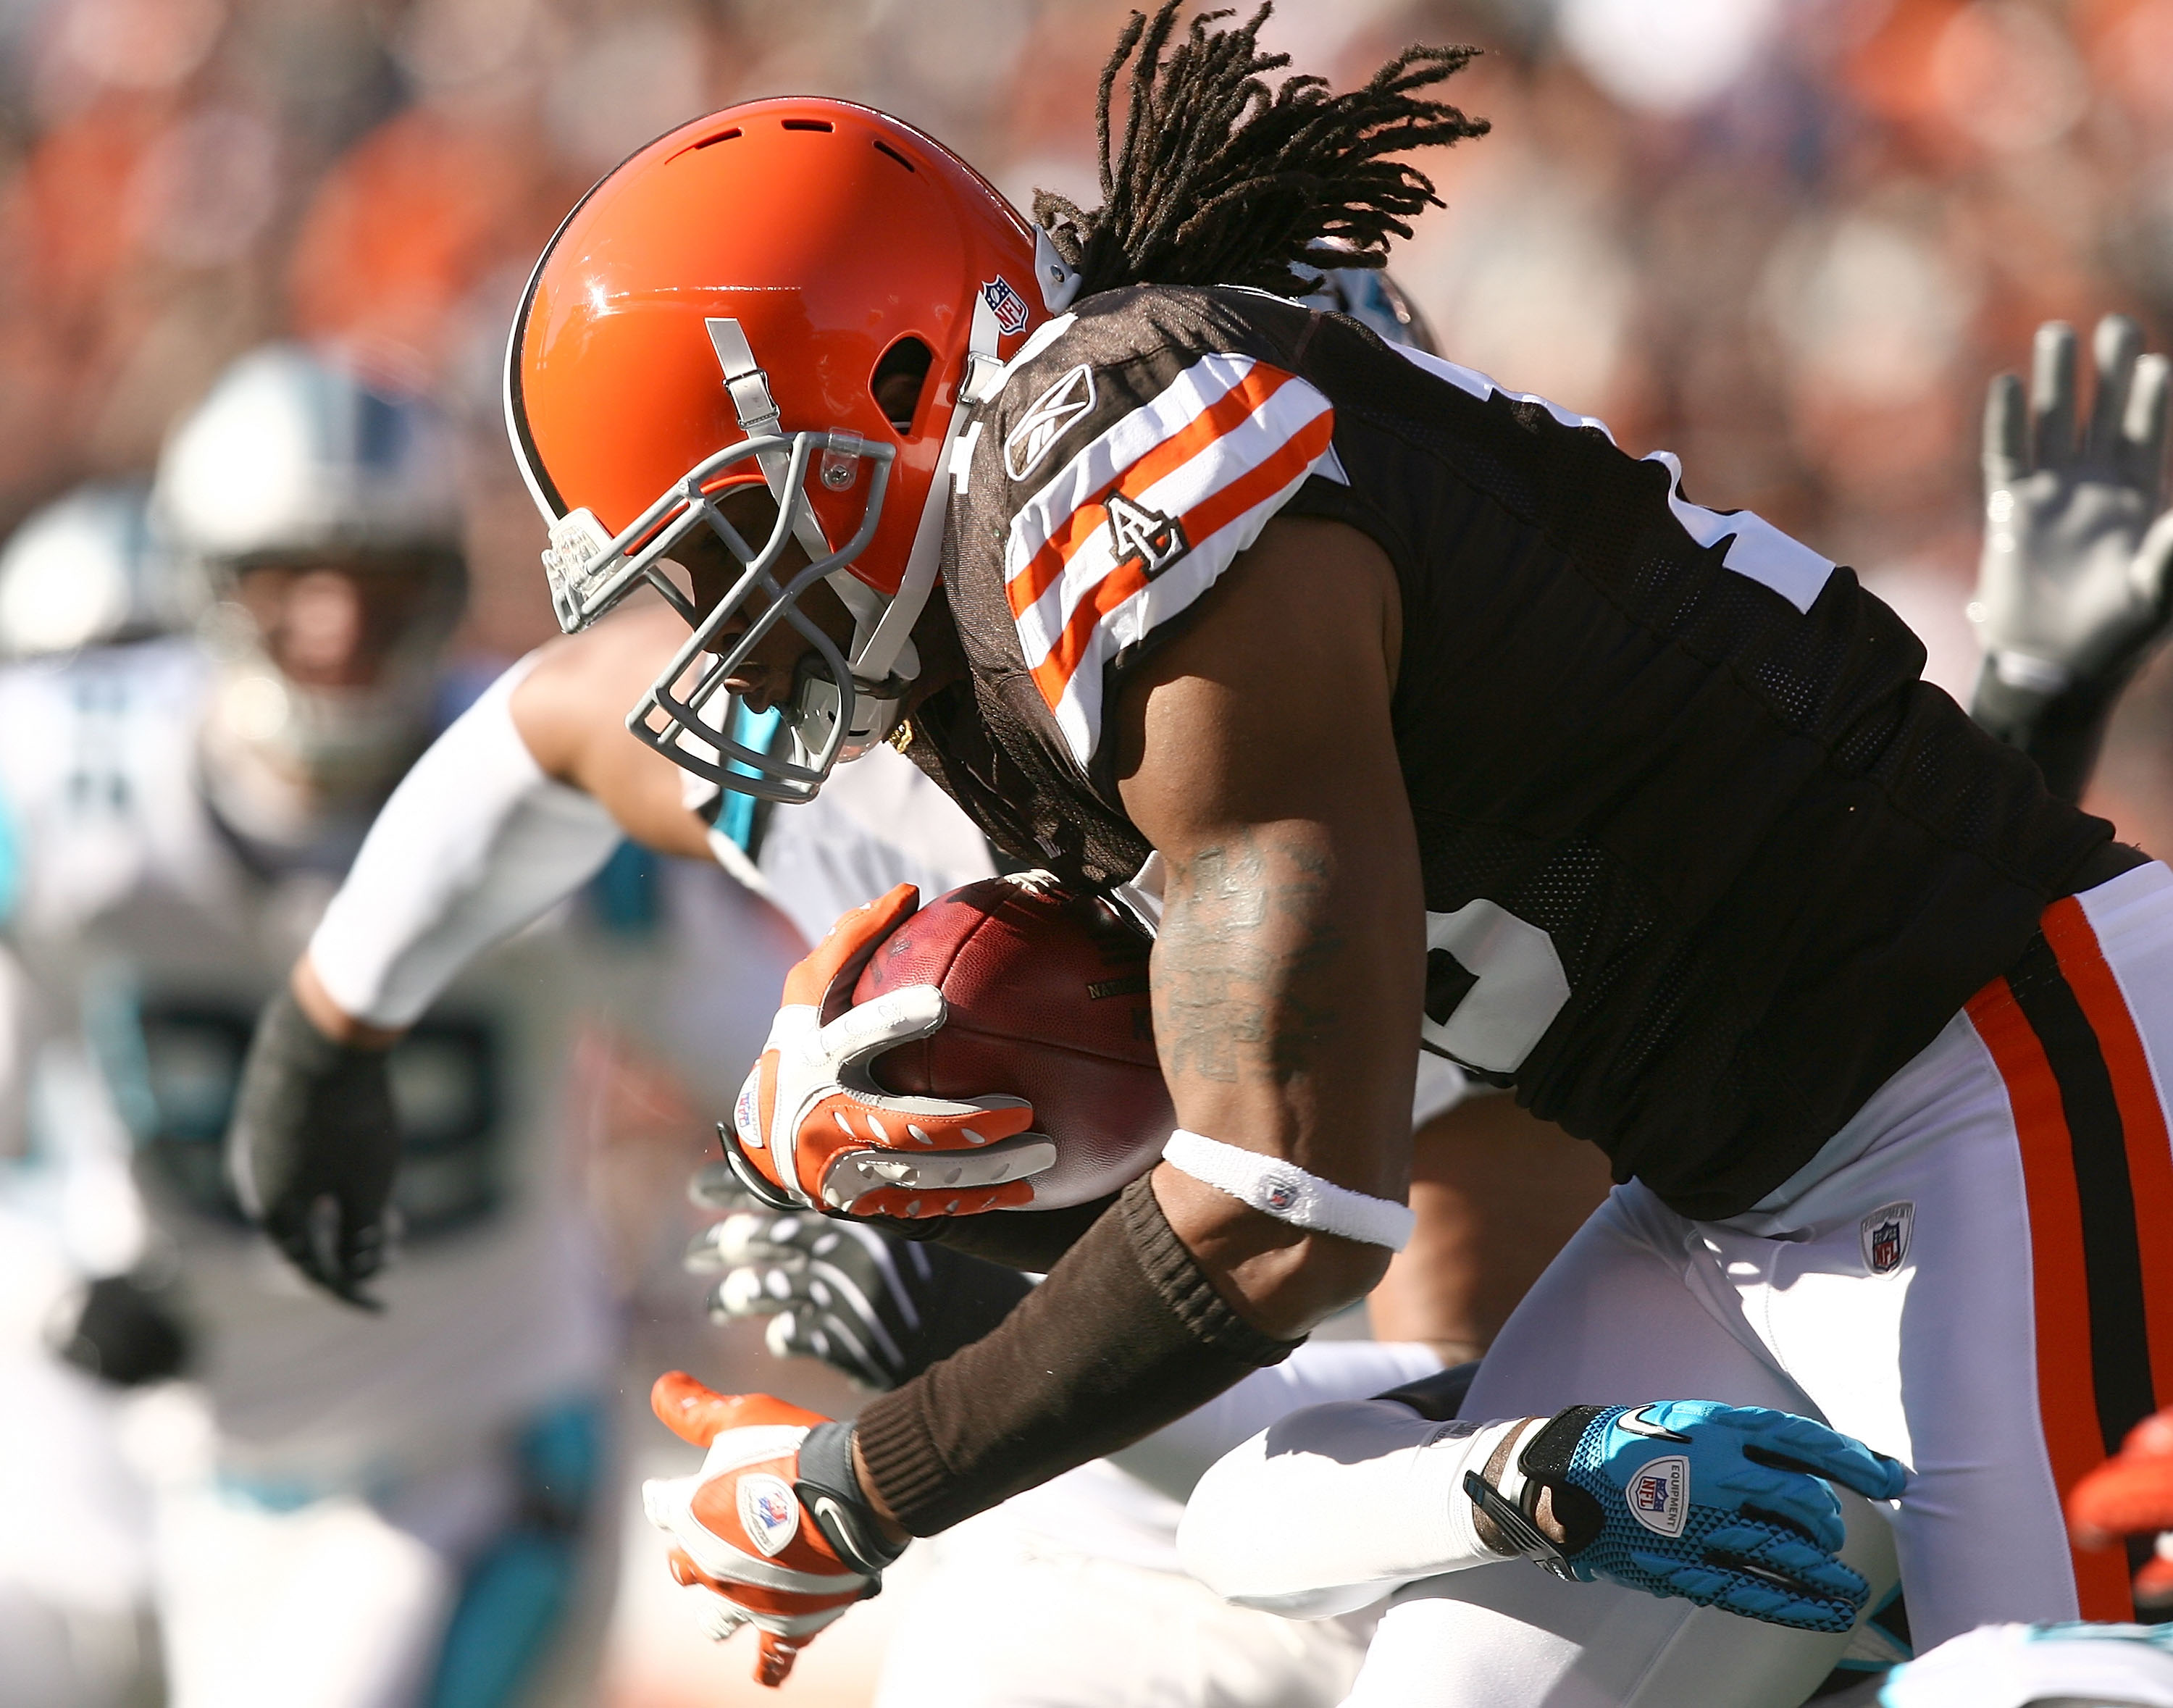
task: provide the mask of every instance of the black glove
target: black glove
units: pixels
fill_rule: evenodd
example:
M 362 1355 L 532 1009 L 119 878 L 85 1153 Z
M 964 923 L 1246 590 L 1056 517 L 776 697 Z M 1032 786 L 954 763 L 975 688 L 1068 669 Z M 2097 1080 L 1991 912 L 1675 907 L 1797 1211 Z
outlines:
M 68 1362 L 116 1387 L 130 1387 L 179 1375 L 188 1361 L 187 1331 L 169 1305 L 166 1288 L 154 1286 L 130 1274 L 102 1277 L 90 1284 L 72 1324 L 63 1327 L 54 1337 L 60 1355 Z
M 324 1036 L 305 1016 L 290 991 L 283 989 L 265 1006 L 244 1063 L 226 1149 L 229 1175 L 242 1207 L 303 1274 L 353 1306 L 375 1311 L 383 1306 L 361 1291 L 361 1284 L 383 1267 L 394 1230 L 390 1201 L 400 1150 L 400 1131 L 391 1096 L 386 1051 L 341 1044 Z
M 698 1273 L 722 1274 L 709 1300 L 709 1314 L 719 1322 L 768 1315 L 767 1344 L 774 1355 L 817 1357 L 865 1387 L 887 1392 L 991 1330 L 1033 1287 L 1020 1272 L 930 1243 L 901 1237 L 862 1220 L 801 1210 L 781 1212 L 758 1204 L 724 1165 L 713 1165 L 696 1175 L 691 1188 L 695 1202 L 730 1213 L 694 1238 L 686 1265 Z

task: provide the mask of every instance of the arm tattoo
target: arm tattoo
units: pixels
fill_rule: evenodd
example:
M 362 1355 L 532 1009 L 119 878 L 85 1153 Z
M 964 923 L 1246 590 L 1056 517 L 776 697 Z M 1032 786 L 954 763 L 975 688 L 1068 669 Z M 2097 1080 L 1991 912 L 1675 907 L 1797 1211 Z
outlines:
M 1163 919 L 1153 959 L 1154 1021 L 1167 1074 L 1173 1082 L 1189 1075 L 1226 1083 L 1264 1081 L 1281 1086 L 1308 1076 L 1335 1045 L 1340 1017 L 1332 1001 L 1321 1000 L 1327 969 L 1346 949 L 1345 935 L 1335 922 L 1333 864 L 1317 835 L 1299 826 L 1244 827 L 1221 844 L 1200 849 L 1181 865 L 1173 860 L 1165 891 Z

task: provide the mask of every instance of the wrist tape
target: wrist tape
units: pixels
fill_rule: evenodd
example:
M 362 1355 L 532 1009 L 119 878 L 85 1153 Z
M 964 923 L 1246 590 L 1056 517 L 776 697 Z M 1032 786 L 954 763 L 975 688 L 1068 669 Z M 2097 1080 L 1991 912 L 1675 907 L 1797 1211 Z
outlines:
M 1172 1134 L 1162 1159 L 1182 1172 L 1288 1225 L 1400 1252 L 1409 1242 L 1414 1226 L 1413 1212 L 1405 1205 L 1343 1188 L 1314 1175 L 1288 1161 L 1242 1149 L 1181 1128 Z
M 903 1554 L 906 1544 L 892 1543 L 885 1537 L 852 1465 L 854 1427 L 850 1420 L 831 1420 L 815 1425 L 801 1443 L 795 1493 L 838 1556 L 849 1566 L 879 1582 L 881 1574 Z M 873 1582 L 866 1594 L 876 1592 Z

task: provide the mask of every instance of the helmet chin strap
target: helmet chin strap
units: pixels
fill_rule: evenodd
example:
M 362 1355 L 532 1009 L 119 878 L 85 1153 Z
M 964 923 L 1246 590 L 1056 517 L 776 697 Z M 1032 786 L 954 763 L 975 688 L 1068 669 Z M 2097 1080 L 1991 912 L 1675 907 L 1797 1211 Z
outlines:
M 742 431 L 750 439 L 779 435 L 783 431 L 765 371 L 757 364 L 746 335 L 736 318 L 706 318 L 705 326 Z M 828 555 L 831 549 L 812 509 L 806 503 L 794 504 L 786 488 L 790 456 L 781 450 L 758 454 L 756 460 L 779 512 L 793 515 L 794 536 L 814 560 Z
M 1003 368 L 996 355 L 999 331 L 994 310 L 983 294 L 975 293 L 967 356 L 957 396 L 898 593 L 885 601 L 871 632 L 863 628 L 858 617 L 850 665 L 856 679 L 877 683 L 895 675 L 909 679 L 918 674 L 919 661 L 909 637 L 932 590 L 939 570 L 950 490 L 949 470 L 957 444 L 977 407 L 995 394 Z M 850 579 L 849 571 L 840 571 L 831 578 L 833 583 Z

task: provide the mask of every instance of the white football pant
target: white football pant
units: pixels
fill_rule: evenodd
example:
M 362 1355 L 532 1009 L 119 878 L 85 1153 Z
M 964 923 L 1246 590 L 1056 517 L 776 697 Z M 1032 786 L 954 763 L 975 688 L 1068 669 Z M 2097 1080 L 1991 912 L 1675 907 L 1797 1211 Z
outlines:
M 2125 1557 L 2070 1552 L 2060 1499 L 2145 1414 L 2173 1401 L 2173 1156 L 2158 1088 L 2173 1066 L 2173 874 L 2153 863 L 2046 910 L 2044 937 L 1876 1095 L 1811 1166 L 1755 1212 L 1713 1224 L 1679 1216 L 1636 1183 L 1617 1188 L 1544 1275 L 1491 1347 L 1463 1410 L 1475 1419 L 1547 1414 L 1569 1405 L 1693 1398 L 1782 1408 L 1819 1418 L 1908 1464 L 1912 1478 L 1893 1521 L 1911 1630 L 1920 1651 L 1987 1623 L 2132 1619 Z M 1700 1678 L 1682 1651 L 1710 1646 L 1716 1682 L 1733 1676 L 1732 1648 L 1775 1645 L 1773 1629 L 1606 1584 L 1562 1585 L 1517 1562 L 1408 1586 L 1388 1608 L 1355 1703 L 1498 1707 L 1675 1702 L 1761 1708 L 1774 1700 L 1714 1682 L 1655 1694 L 1654 1668 Z

